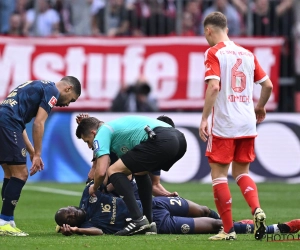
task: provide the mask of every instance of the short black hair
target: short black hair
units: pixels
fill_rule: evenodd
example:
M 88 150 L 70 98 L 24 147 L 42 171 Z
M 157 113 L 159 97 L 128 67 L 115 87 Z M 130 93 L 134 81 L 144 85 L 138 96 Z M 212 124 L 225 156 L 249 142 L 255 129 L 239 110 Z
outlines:
M 63 81 L 67 82 L 74 87 L 73 88 L 73 89 L 75 93 L 79 96 L 81 95 L 81 84 L 79 80 L 75 77 L 73 76 L 65 76 L 60 80 Z
M 67 212 L 68 208 L 66 207 L 62 207 L 64 208 L 60 208 L 55 214 L 55 220 L 58 226 L 63 226 L 63 224 L 69 224 L 67 216 L 68 216 Z M 70 226 L 75 227 L 73 226 L 78 226 L 78 227 L 84 222 L 84 218 L 81 217 L 81 218 L 77 216 L 76 219 L 75 218 L 73 222 L 76 224 L 71 223 Z M 70 206 L 75 208 L 77 209 L 81 209 L 79 207 L 75 206 Z
M 79 124 L 78 125 L 76 131 L 76 135 L 80 140 L 82 135 L 86 135 L 89 131 L 93 130 L 97 130 L 100 124 L 103 123 L 103 122 L 94 117 L 86 117 L 88 118 L 83 118 Z
M 208 25 L 212 25 L 221 28 L 223 31 L 226 27 L 227 29 L 227 19 L 225 15 L 223 13 L 219 12 L 212 12 L 204 19 L 203 24 L 204 27 Z
M 55 214 L 55 220 L 57 224 L 57 225 L 62 226 L 63 224 L 67 224 L 66 217 L 63 209 L 59 209 Z
M 170 125 L 174 128 L 175 128 L 175 125 L 173 121 L 170 117 L 163 115 L 158 117 L 157 116 L 157 120 L 163 121 L 164 122 Z

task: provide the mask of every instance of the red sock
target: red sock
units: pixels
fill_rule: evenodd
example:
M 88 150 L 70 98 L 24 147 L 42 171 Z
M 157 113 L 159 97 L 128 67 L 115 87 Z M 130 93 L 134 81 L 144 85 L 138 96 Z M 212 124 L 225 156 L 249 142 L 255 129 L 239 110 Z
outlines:
M 228 233 L 232 228 L 233 226 L 231 207 L 232 200 L 228 184 L 228 182 L 227 178 L 217 178 L 212 181 L 213 185 L 214 198 L 217 210 L 222 220 L 224 229 L 224 232 Z
M 252 214 L 254 214 L 255 209 L 260 206 L 258 195 L 257 187 L 255 183 L 252 179 L 248 174 L 240 174 L 236 179 L 237 184 L 238 184 L 243 195 L 246 201 L 251 209 Z

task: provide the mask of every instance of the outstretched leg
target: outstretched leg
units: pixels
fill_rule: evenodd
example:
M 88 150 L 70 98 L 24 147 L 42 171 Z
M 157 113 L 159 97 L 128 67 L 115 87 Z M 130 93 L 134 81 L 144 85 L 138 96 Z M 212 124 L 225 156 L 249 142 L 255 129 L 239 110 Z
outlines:
M 218 233 L 221 229 L 223 225 L 222 220 L 220 219 L 216 219 L 204 217 L 200 217 L 202 218 L 194 218 L 195 227 L 194 232 L 196 234 L 209 234 Z
M 213 210 L 212 210 L 206 206 L 203 206 L 189 200 L 185 199 L 187 201 L 189 208 L 188 212 L 187 217 L 194 217 L 192 218 L 199 217 L 208 217 L 216 219 L 220 219 L 220 216 Z

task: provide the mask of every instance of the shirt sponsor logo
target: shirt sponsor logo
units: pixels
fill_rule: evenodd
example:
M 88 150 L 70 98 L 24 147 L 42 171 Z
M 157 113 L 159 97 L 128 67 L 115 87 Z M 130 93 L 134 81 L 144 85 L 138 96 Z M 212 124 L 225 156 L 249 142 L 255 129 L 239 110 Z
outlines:
M 48 103 L 51 108 L 53 108 L 53 106 L 55 106 L 57 102 L 57 100 L 53 95 L 52 97 Z

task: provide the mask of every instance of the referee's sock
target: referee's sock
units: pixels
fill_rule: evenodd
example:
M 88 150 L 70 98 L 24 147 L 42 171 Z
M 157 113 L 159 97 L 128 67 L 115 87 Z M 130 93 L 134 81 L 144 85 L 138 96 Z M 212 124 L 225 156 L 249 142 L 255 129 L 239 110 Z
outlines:
M 109 178 L 115 189 L 118 193 L 119 195 L 123 196 L 123 199 L 130 213 L 132 219 L 135 220 L 141 219 L 143 215 L 139 208 L 135 198 L 132 186 L 126 175 L 122 173 L 113 173 Z
M 145 216 L 146 216 L 150 224 L 151 223 L 152 223 L 152 183 L 148 173 L 145 175 L 136 175 L 134 176 L 138 187 L 138 192 L 143 208 L 143 212 Z

